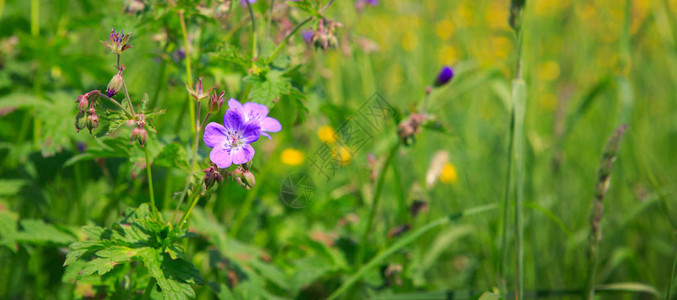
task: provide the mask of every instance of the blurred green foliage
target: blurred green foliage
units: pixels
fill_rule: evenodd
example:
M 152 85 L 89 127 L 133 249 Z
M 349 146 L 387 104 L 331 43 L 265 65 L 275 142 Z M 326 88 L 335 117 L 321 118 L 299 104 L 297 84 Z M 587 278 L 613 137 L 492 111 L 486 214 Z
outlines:
M 258 60 L 252 61 L 250 14 L 240 2 L 176 0 L 146 3 L 139 12 L 129 12 L 131 5 L 149 1 L 0 1 L 0 298 L 65 299 L 97 296 L 158 296 L 156 290 L 143 294 L 148 275 L 157 278 L 167 254 L 153 252 L 151 264 L 121 261 L 112 273 L 118 281 L 80 280 L 65 264 L 70 243 L 88 241 L 84 225 L 112 228 L 126 212 L 148 202 L 144 152 L 128 140 L 130 128 L 123 126 L 113 135 L 75 133 L 76 97 L 95 88 L 103 90 L 115 71 L 114 58 L 101 43 L 113 27 L 132 34 L 133 48 L 124 52 L 125 79 L 135 102 L 147 91 L 151 108 L 167 110 L 152 122 L 157 131 L 148 141 L 157 206 L 167 217 L 172 215 L 187 178 L 201 175 L 189 174 L 192 137 L 186 88 L 186 53 L 192 61 L 192 79 L 203 76 L 206 86 L 215 86 L 242 102 L 253 99 L 271 106 L 270 115 L 281 121 L 282 131 L 255 144 L 256 188 L 245 191 L 230 179 L 200 201 L 191 218 L 189 239 L 176 240 L 185 260 L 199 271 L 202 280 L 179 280 L 182 287 L 189 283 L 197 298 L 326 298 L 356 274 L 362 274 L 342 297 L 398 299 L 416 296 L 443 299 L 451 294 L 471 297 L 502 288 L 498 278 L 499 266 L 506 265 L 507 282 L 514 282 L 514 236 L 508 231 L 508 261 L 501 258 L 502 213 L 496 209 L 450 222 L 432 223 L 472 208 L 502 203 L 507 176 L 512 80 L 521 57 L 526 93 L 524 168 L 524 294 L 541 291 L 583 290 L 587 269 L 586 252 L 598 165 L 606 139 L 620 124 L 628 124 L 605 200 L 597 281 L 603 289 L 665 294 L 669 291 L 677 249 L 675 204 L 677 161 L 677 72 L 677 0 L 591 1 L 526 1 L 521 56 L 517 57 L 515 34 L 508 24 L 510 0 L 447 1 L 381 0 L 378 5 L 356 9 L 354 1 L 335 1 L 324 16 L 340 23 L 338 49 L 314 50 L 297 32 L 269 65 L 265 61 L 293 27 L 311 14 L 278 0 L 270 20 L 270 1 L 259 0 L 252 6 L 257 20 Z M 352 149 L 330 180 L 313 176 L 317 190 L 312 202 L 300 210 L 288 207 L 278 198 L 283 180 L 291 174 L 308 171 L 316 152 L 345 121 L 360 115 L 359 108 L 377 91 L 397 111 L 362 149 Z M 397 122 L 416 110 L 442 65 L 452 65 L 457 73 L 451 83 L 430 93 L 428 111 L 435 122 L 420 131 L 412 146 L 397 148 L 384 179 L 384 187 L 368 241 L 361 243 L 373 203 L 375 179 L 397 139 Z M 413 200 L 426 201 L 429 209 L 413 217 L 408 211 Z M 189 49 L 185 49 L 179 16 L 179 10 L 185 11 Z M 413 229 L 404 236 L 389 236 L 389 231 L 407 223 Z M 198 150 L 201 166 L 207 165 L 209 149 L 202 144 Z M 375 258 L 373 268 L 359 269 Z M 615 299 L 626 294 L 600 294 Z M 300 28 L 312 31 L 315 21 Z M 208 120 L 222 122 L 219 113 Z M 412 238 L 421 227 L 430 229 Z

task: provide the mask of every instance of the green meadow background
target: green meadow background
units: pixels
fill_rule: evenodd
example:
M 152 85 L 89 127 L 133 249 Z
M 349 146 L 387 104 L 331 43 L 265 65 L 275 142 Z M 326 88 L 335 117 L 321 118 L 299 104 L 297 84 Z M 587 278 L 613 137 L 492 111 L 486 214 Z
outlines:
M 408 223 L 414 231 L 441 217 L 493 203 L 497 209 L 462 218 L 429 231 L 370 268 L 343 297 L 397 299 L 444 299 L 450 296 L 469 297 L 503 288 L 498 274 L 505 273 L 507 290 L 514 291 L 515 241 L 512 229 L 507 230 L 507 253 L 502 257 L 503 206 L 508 175 L 512 83 L 520 57 L 526 90 L 523 163 L 524 289 L 528 292 L 583 290 L 588 270 L 587 250 L 591 207 L 605 140 L 622 124 L 627 124 L 604 203 L 597 285 L 626 283 L 619 293 L 599 293 L 600 299 L 664 299 L 670 288 L 677 251 L 677 208 L 675 204 L 677 169 L 677 0 L 527 1 L 520 55 L 515 34 L 508 24 L 510 1 L 384 0 L 359 12 L 352 1 L 336 0 L 325 15 L 341 23 L 338 49 L 313 49 L 297 34 L 283 51 L 292 64 L 301 64 L 307 113 L 279 102 L 269 113 L 282 123 L 282 132 L 254 143 L 256 187 L 248 192 L 229 180 L 199 203 L 191 229 L 200 233 L 208 229 L 224 240 L 220 247 L 210 244 L 214 238 L 197 237 L 186 242 L 186 254 L 209 283 L 232 282 L 231 274 L 210 263 L 215 248 L 241 258 L 253 249 L 264 254 L 266 266 L 237 282 L 265 290 L 267 294 L 243 294 L 245 298 L 326 298 L 364 265 L 355 258 L 363 250 L 366 262 L 396 244 L 402 236 L 388 237 L 389 230 Z M 73 127 L 77 96 L 93 89 L 104 89 L 114 72 L 114 58 L 100 43 L 113 28 L 132 34 L 133 49 L 124 52 L 125 77 L 133 99 L 148 91 L 152 105 L 168 111 L 153 124 L 159 129 L 146 146 L 156 156 L 166 143 L 191 141 L 179 20 L 174 16 L 153 19 L 154 11 L 141 15 L 124 12 L 124 1 L 0 0 L 0 299 L 66 299 L 92 296 L 92 285 L 69 280 L 63 265 L 68 243 L 85 237 L 79 228 L 90 223 L 109 227 L 127 207 L 136 207 L 148 199 L 142 149 L 124 144 L 130 155 L 82 156 L 81 152 L 99 148 L 101 140 Z M 291 174 L 308 171 L 314 153 L 343 122 L 359 114 L 359 107 L 377 91 L 399 111 L 368 144 L 354 153 L 329 181 L 313 176 L 317 191 L 313 201 L 301 209 L 288 208 L 279 198 L 282 180 Z M 247 11 L 237 2 L 228 20 L 219 24 L 199 15 L 187 20 L 193 50 L 193 78 L 199 77 L 235 98 L 240 92 L 242 75 L 217 54 L 226 42 L 249 52 L 248 23 L 240 24 Z M 423 128 L 413 144 L 398 148 L 384 178 L 383 190 L 367 245 L 359 244 L 372 208 L 376 183 L 371 177 L 373 158 L 380 167 L 397 138 L 397 120 L 420 108 L 426 90 L 444 64 L 455 68 L 454 80 L 430 94 L 428 111 L 438 125 L 438 129 Z M 180 170 L 159 166 L 152 169 L 159 209 L 172 212 L 176 204 L 171 196 L 182 189 L 186 174 Z M 14 236 L 34 223 L 54 225 L 37 236 Z M 407 211 L 413 200 L 427 201 L 428 211 L 413 217 Z M 389 284 L 381 271 L 391 265 L 401 266 L 397 282 Z M 195 287 L 200 300 L 218 297 L 209 284 Z M 425 176 L 435 167 L 443 169 L 441 179 L 429 185 Z M 442 150 L 449 159 L 441 163 L 432 158 Z M 254 6 L 260 16 L 267 2 L 260 0 Z M 514 226 L 512 200 L 507 225 Z M 199 155 L 207 157 L 210 149 L 201 144 Z M 222 114 L 209 119 L 220 123 Z

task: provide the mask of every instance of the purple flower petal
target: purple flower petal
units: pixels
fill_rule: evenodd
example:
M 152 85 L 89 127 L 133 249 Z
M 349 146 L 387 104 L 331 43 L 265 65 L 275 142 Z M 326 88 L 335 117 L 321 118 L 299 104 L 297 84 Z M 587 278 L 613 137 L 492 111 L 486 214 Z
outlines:
M 233 159 L 231 156 L 231 149 L 229 149 L 224 146 L 218 146 L 214 147 L 210 153 L 210 160 L 214 163 L 220 168 L 227 168 L 231 166 Z
M 244 109 L 241 103 L 235 99 L 234 98 L 230 98 L 228 102 L 229 109 L 234 109 L 240 112 L 244 115 Z
M 227 132 L 226 128 L 222 125 L 214 122 L 211 122 L 206 126 L 204 134 L 203 139 L 205 143 L 208 147 L 213 148 L 217 146 L 222 146 L 227 139 Z
M 232 154 L 232 162 L 236 164 L 243 164 L 248 162 L 254 156 L 255 152 L 253 148 L 250 144 L 245 144 L 242 148 L 233 149 Z
M 235 131 L 240 129 L 244 122 L 244 117 L 241 112 L 238 111 L 234 109 L 229 108 L 224 116 L 224 124 L 226 129 Z
M 252 120 L 247 122 L 242 126 L 241 132 L 242 132 L 241 140 L 248 144 L 254 142 L 258 140 L 261 133 L 261 130 L 258 121 Z
M 265 117 L 264 119 L 260 121 L 260 126 L 262 131 L 271 132 L 279 132 L 281 129 L 281 125 L 278 120 L 275 119 L 270 117 Z
M 260 120 L 267 116 L 268 112 L 268 108 L 264 105 L 256 103 L 250 102 L 248 102 L 244 104 L 244 113 L 246 120 Z

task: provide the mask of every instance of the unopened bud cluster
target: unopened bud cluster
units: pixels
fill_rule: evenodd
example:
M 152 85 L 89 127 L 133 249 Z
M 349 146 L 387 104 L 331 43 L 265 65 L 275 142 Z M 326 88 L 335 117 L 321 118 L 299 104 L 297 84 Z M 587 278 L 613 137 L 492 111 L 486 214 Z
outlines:
M 87 128 L 91 134 L 93 130 L 97 128 L 99 124 L 99 119 L 96 113 L 95 106 L 97 98 L 99 94 L 99 90 L 94 90 L 85 94 L 78 96 L 75 102 L 78 103 L 78 114 L 76 115 L 75 122 L 76 131 L 79 132 L 82 128 Z
M 398 135 L 402 141 L 405 145 L 409 145 L 413 143 L 415 136 L 420 132 L 420 127 L 423 123 L 427 119 L 425 115 L 422 114 L 412 113 L 409 117 L 401 122 L 398 127 Z
M 132 131 L 130 135 L 130 144 L 136 141 L 137 141 L 142 148 L 145 144 L 147 140 L 148 134 L 145 128 L 145 115 L 141 114 L 139 114 L 135 117 L 137 117 L 136 124 L 137 125 Z
M 254 174 L 250 171 L 251 163 L 247 163 L 240 166 L 233 171 L 228 173 L 225 169 L 219 169 L 216 165 L 212 165 L 203 170 L 204 174 L 204 181 L 206 189 L 209 189 L 217 183 L 220 184 L 224 182 L 224 176 L 228 176 L 232 178 L 231 179 L 236 181 L 239 186 L 245 189 L 249 190 L 254 188 L 255 184 L 255 178 Z
M 336 28 L 344 26 L 338 22 L 333 22 L 324 18 L 319 20 L 318 27 L 313 33 L 311 40 L 317 48 L 321 48 L 326 51 L 326 49 L 330 47 L 334 48 L 338 48 L 338 39 L 336 35 Z

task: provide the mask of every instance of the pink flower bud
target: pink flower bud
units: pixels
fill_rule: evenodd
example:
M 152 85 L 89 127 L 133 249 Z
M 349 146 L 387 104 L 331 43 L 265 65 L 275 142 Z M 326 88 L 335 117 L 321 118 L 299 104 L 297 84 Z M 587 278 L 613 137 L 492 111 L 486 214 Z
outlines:
M 221 92 L 218 96 L 215 90 L 210 97 L 210 99 L 208 105 L 208 109 L 210 113 L 214 114 L 218 112 L 225 101 L 224 97 L 225 93 L 225 91 Z
M 93 107 L 89 109 L 88 114 L 86 121 L 86 125 L 91 135 L 92 130 L 93 130 L 97 128 L 99 124 L 99 120 L 95 110 Z

